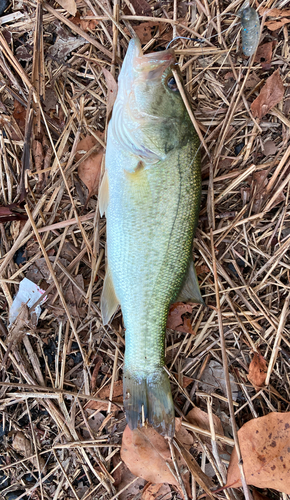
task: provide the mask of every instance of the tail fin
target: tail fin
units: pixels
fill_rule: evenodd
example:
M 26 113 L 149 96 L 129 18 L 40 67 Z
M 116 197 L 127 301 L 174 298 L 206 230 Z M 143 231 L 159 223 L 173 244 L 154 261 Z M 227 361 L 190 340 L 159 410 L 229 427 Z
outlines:
M 124 406 L 126 414 L 126 419 L 129 426 L 132 430 L 140 426 L 144 425 L 146 421 L 150 424 L 161 434 L 172 438 L 174 434 L 174 408 L 169 379 L 164 369 L 161 367 L 149 375 L 136 372 L 131 372 L 125 368 L 123 378 L 123 384 Z

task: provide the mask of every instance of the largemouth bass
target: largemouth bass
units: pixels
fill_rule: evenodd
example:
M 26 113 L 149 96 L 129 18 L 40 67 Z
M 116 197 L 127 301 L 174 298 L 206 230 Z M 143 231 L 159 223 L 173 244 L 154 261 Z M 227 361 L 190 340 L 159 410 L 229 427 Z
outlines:
M 106 325 L 120 303 L 125 326 L 125 356 L 123 374 L 124 404 L 127 421 L 131 429 L 149 422 L 163 435 L 174 436 L 174 408 L 168 376 L 164 368 L 164 346 L 167 316 L 170 304 L 177 299 L 203 303 L 192 259 L 192 242 L 199 212 L 201 191 L 199 140 L 182 100 L 172 73 L 172 68 L 175 64 L 174 53 L 170 50 L 143 55 L 139 39 L 131 39 L 120 74 L 118 92 L 107 134 L 106 167 L 99 194 L 100 214 L 106 213 L 107 223 L 107 267 L 101 299 L 102 320 Z

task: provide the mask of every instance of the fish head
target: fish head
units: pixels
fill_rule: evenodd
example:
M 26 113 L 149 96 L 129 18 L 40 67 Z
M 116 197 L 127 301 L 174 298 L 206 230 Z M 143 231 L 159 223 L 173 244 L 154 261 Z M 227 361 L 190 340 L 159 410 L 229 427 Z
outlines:
M 182 143 L 188 135 L 187 130 L 192 126 L 172 72 L 172 68 L 177 68 L 173 49 L 145 54 L 143 53 L 139 39 L 135 38 L 130 41 L 128 49 L 119 77 L 119 88 L 115 107 L 119 109 L 117 122 L 119 128 L 118 135 L 120 141 L 133 144 L 135 151 L 143 151 L 148 160 L 151 154 L 151 160 L 164 158 L 168 152 Z

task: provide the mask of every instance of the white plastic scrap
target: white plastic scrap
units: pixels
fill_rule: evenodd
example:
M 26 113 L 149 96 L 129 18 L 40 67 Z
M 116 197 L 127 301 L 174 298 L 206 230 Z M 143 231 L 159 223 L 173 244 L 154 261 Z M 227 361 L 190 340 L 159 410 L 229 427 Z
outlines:
M 43 299 L 39 305 L 37 305 L 34 311 L 38 320 L 41 313 L 41 309 L 40 305 L 44 303 L 46 299 L 45 291 L 33 282 L 25 278 L 20 282 L 18 291 L 11 306 L 9 314 L 9 327 L 15 321 L 19 313 L 22 304 L 26 304 L 30 308 L 37 302 L 39 298 L 43 296 Z

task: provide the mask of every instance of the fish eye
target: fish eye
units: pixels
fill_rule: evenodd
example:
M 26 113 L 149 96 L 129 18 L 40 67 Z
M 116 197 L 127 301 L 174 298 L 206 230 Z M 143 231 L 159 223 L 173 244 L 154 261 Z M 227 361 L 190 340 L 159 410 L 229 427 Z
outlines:
M 168 78 L 167 83 L 168 88 L 172 91 L 178 91 L 177 83 L 176 82 L 174 77 L 172 76 Z

